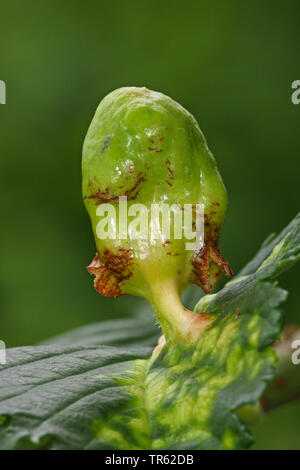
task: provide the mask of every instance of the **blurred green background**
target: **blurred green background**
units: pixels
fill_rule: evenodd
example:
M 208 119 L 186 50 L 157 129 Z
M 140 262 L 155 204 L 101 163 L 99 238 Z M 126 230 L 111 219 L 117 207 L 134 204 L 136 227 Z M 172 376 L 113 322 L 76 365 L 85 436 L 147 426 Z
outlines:
M 10 346 L 32 344 L 69 329 L 105 318 L 130 314 L 142 301 L 128 296 L 115 300 L 103 298 L 94 291 L 91 278 L 85 269 L 95 251 L 90 224 L 81 199 L 80 159 L 83 139 L 98 103 L 107 93 L 118 87 L 132 85 L 143 86 L 166 93 L 190 110 L 198 120 L 217 161 L 229 194 L 230 204 L 223 232 L 222 251 L 236 272 L 249 260 L 269 233 L 283 228 L 299 211 L 300 141 L 299 137 L 300 107 L 291 103 L 291 82 L 300 78 L 299 44 L 300 1 L 189 1 L 76 1 L 6 1 L 0 0 L 0 79 L 7 83 L 7 105 L 0 105 L 1 198 L 0 337 Z M 300 448 L 300 405 L 294 404 L 273 412 L 257 427 L 257 448 Z M 281 285 L 291 292 L 285 308 L 288 322 L 300 322 L 299 266 L 281 278 Z

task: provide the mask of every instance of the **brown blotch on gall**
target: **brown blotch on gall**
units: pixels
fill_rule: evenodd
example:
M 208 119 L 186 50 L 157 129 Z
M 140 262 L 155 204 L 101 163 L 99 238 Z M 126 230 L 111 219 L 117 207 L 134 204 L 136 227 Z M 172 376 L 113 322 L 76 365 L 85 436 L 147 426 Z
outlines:
M 123 294 L 122 289 L 122 282 L 129 279 L 132 275 L 132 266 L 133 260 L 131 251 L 121 247 L 116 254 L 106 248 L 101 257 L 101 261 L 98 252 L 87 269 L 89 273 L 95 275 L 94 284 L 95 289 L 101 294 L 108 297 L 113 297 L 117 298 Z
M 184 208 L 181 204 L 177 203 L 176 204 L 180 210 L 184 211 Z
M 218 279 L 224 269 L 227 276 L 232 276 L 233 274 L 230 267 L 228 262 L 221 254 L 217 249 L 215 245 L 217 241 L 213 240 L 208 240 L 202 248 L 197 252 L 196 251 L 192 260 L 193 272 L 195 277 L 194 282 L 198 285 L 208 294 L 213 288 L 215 283 L 215 279 Z M 219 268 L 213 280 L 211 280 L 209 275 L 210 269 L 209 269 L 212 262 L 219 267 Z
M 104 190 L 99 189 L 96 193 L 86 196 L 87 199 L 91 199 L 95 200 L 95 204 L 98 205 L 102 203 L 106 203 L 116 201 L 121 196 L 126 196 L 128 201 L 136 199 L 141 189 L 141 183 L 145 181 L 144 175 L 140 172 L 136 175 L 136 179 L 133 185 L 122 194 L 118 195 L 110 194 L 108 187 Z
M 171 163 L 169 159 L 167 159 L 165 163 L 166 163 L 168 172 L 168 177 L 166 182 L 171 188 L 172 184 L 172 180 L 174 179 L 174 170 L 170 167 Z
M 155 147 L 148 147 L 149 152 L 150 151 L 154 151 L 158 153 L 163 152 L 163 149 L 158 149 Z

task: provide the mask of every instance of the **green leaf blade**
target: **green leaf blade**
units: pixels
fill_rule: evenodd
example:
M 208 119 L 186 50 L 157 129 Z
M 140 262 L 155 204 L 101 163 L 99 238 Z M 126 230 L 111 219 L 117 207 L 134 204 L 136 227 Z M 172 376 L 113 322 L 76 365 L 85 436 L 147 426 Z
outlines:
M 107 410 L 113 409 L 116 405 L 121 406 L 126 397 L 126 390 L 117 384 L 115 377 L 121 375 L 125 370 L 130 369 L 136 360 L 148 357 L 151 350 L 147 348 L 134 348 L 130 350 L 108 347 L 90 347 L 68 346 L 64 348 L 50 346 L 15 348 L 8 351 L 8 364 L 1 367 L 0 402 L 0 415 L 9 417 L 0 428 L 0 445 L 2 449 L 12 449 L 22 445 L 23 441 L 38 446 L 41 440 L 47 438 L 50 448 L 63 449 L 77 449 L 87 447 L 89 440 L 94 438 L 92 431 L 93 422 Z

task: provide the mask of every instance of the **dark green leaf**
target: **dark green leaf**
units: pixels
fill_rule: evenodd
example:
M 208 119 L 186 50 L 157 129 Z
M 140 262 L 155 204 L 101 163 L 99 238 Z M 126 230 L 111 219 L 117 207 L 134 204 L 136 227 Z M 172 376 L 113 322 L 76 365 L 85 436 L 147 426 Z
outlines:
M 124 371 L 130 369 L 137 359 L 148 357 L 151 351 L 149 348 L 134 348 L 127 350 L 105 346 L 101 347 L 59 346 L 40 346 L 10 349 L 7 354 L 7 365 L 1 366 L 0 401 L 0 414 L 2 418 L 0 428 L 0 449 L 25 448 L 84 449 L 93 439 L 93 423 L 107 412 L 122 407 L 126 399 L 126 389 L 118 384 L 113 377 L 120 377 Z
M 155 320 L 150 307 L 144 307 L 142 311 L 137 313 L 134 317 L 100 322 L 84 326 L 47 340 L 43 344 L 53 344 L 65 346 L 69 344 L 96 345 L 126 346 L 154 346 L 157 342 L 158 336 L 161 334 L 159 326 L 155 324 Z

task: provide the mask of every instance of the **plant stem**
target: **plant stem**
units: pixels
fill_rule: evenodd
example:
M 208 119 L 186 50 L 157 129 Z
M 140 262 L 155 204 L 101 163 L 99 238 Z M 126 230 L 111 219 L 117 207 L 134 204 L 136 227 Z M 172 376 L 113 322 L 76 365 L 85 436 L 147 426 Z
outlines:
M 180 298 L 176 281 L 172 279 L 162 281 L 152 282 L 151 287 L 151 298 L 148 299 L 155 313 L 165 336 L 167 342 L 176 342 L 191 343 L 197 340 L 199 336 L 212 322 L 212 318 L 205 313 L 194 313 L 183 306 Z

